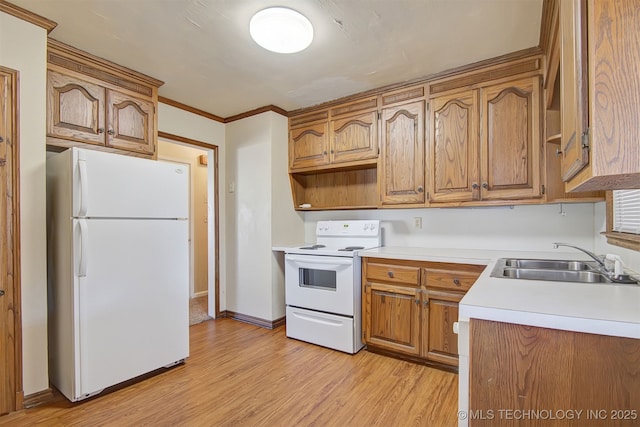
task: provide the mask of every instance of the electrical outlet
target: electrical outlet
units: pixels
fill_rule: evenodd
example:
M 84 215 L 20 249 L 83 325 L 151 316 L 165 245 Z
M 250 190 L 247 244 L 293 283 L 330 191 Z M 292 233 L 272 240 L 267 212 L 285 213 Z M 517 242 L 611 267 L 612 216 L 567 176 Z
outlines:
M 422 228 L 422 218 L 420 217 L 414 217 L 414 228 L 418 230 L 421 230 Z

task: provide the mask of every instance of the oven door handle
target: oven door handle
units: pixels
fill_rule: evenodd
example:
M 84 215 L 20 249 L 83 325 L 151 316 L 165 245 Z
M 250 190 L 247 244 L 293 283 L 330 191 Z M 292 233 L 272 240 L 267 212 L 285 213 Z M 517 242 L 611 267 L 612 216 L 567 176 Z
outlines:
M 295 263 L 311 266 L 321 264 L 326 265 L 330 265 L 349 266 L 353 264 L 353 258 L 347 257 L 342 258 L 340 257 L 331 257 L 317 256 L 309 255 L 311 256 L 301 255 L 286 255 L 285 260 L 288 261 L 297 262 Z

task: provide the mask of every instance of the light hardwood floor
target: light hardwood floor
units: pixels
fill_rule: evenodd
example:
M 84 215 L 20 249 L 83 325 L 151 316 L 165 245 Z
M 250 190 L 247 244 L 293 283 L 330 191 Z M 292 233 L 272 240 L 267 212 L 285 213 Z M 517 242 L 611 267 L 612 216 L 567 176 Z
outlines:
M 205 321 L 190 328 L 190 356 L 186 363 L 124 388 L 73 405 L 62 397 L 52 404 L 13 413 L 0 418 L 0 425 L 23 426 L 309 426 L 457 426 L 457 375 L 363 351 L 354 356 L 286 338 L 284 327 L 268 330 L 229 319 Z

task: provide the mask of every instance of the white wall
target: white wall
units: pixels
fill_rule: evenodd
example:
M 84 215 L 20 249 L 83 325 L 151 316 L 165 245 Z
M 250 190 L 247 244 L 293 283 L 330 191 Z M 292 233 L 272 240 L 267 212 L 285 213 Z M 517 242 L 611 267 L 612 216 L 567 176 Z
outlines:
M 159 103 L 158 110 L 158 130 L 164 132 L 207 143 L 218 147 L 218 181 L 220 192 L 218 211 L 219 217 L 219 255 L 220 265 L 219 273 L 220 289 L 219 304 L 220 310 L 225 310 L 226 290 L 227 281 L 225 264 L 226 260 L 226 240 L 224 231 L 226 227 L 225 202 L 224 194 L 226 169 L 225 162 L 226 151 L 225 134 L 225 125 L 223 124 L 169 105 Z M 212 289 L 208 294 L 209 315 L 213 317 L 215 313 L 215 301 L 217 297 Z M 210 241 L 209 252 L 209 270 L 212 275 L 214 271 L 212 259 L 214 251 Z M 213 174 L 214 170 L 212 158 L 209 157 L 209 182 L 214 182 Z M 209 223 L 209 227 L 213 227 L 214 223 L 213 218 Z
M 315 241 L 315 225 L 318 220 L 331 219 L 380 219 L 383 230 L 383 246 L 412 246 L 452 248 L 534 250 L 551 250 L 553 242 L 568 242 L 590 250 L 594 249 L 593 231 L 594 211 L 593 203 L 583 204 L 563 204 L 560 214 L 561 205 L 525 205 L 509 207 L 457 208 L 401 209 L 341 211 L 307 212 L 305 216 L 305 237 L 307 242 Z M 414 229 L 414 217 L 422 218 L 422 230 Z
M 303 218 L 294 211 L 287 174 L 287 119 L 275 113 L 267 112 L 227 124 L 226 134 L 227 154 L 226 160 L 227 172 L 227 187 L 225 192 L 227 201 L 227 310 L 265 320 L 272 321 L 284 316 L 284 291 L 282 274 L 274 270 L 279 270 L 277 256 L 272 253 L 271 247 L 275 245 L 274 240 L 280 238 L 301 240 L 303 236 Z M 229 191 L 229 186 L 233 186 L 233 192 Z
M 288 171 L 288 119 L 277 114 L 272 113 L 271 146 L 271 187 L 272 197 L 271 204 L 272 220 L 271 245 L 276 246 L 286 243 L 293 244 L 299 244 L 304 238 L 304 226 L 303 215 L 293 209 L 293 202 Z M 285 316 L 284 260 L 284 254 L 280 252 L 271 252 L 272 288 L 272 319 L 277 319 Z
M 19 86 L 20 202 L 21 290 L 22 294 L 23 388 L 25 396 L 48 388 L 47 332 L 46 244 L 46 183 L 45 127 L 46 119 L 46 54 L 47 34 L 45 29 L 0 12 L 0 65 L 19 71 Z

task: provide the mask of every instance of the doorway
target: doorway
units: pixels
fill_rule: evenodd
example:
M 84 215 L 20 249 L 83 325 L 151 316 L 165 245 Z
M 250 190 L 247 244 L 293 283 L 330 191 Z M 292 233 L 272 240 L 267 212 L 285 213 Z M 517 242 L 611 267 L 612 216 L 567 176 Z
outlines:
M 208 316 L 215 318 L 220 315 L 219 306 L 219 299 L 218 208 L 218 188 L 217 147 L 199 141 L 159 132 L 158 147 L 158 160 L 176 162 L 189 164 L 191 172 L 190 206 L 191 232 L 190 298 L 202 301 L 208 306 Z

